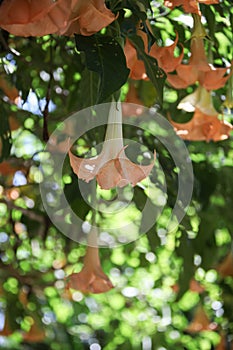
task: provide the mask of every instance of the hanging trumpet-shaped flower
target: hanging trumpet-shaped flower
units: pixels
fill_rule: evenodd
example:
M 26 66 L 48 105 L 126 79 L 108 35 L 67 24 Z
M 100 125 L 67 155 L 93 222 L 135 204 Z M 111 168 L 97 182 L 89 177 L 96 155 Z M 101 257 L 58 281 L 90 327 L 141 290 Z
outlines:
M 130 82 L 129 80 L 129 89 L 127 93 L 125 101 L 122 104 L 122 108 L 123 116 L 133 116 L 131 115 L 137 116 L 141 115 L 144 111 L 145 109 L 143 105 L 143 103 L 139 98 L 137 89 L 135 85 L 135 82 L 131 80 Z
M 82 270 L 78 273 L 73 273 L 67 277 L 67 288 L 70 288 L 78 290 L 84 293 L 102 293 L 106 292 L 110 290 L 114 287 L 112 283 L 108 277 L 103 271 L 100 263 L 98 246 L 97 245 L 97 233 L 95 228 L 93 228 L 89 234 L 89 242 L 93 244 L 93 241 L 95 241 L 94 246 L 88 246 L 87 249 L 86 254 L 84 258 L 84 265 Z
M 134 80 L 148 80 L 144 64 L 142 60 L 138 59 L 136 49 L 128 38 L 126 38 L 125 46 L 124 47 L 124 51 L 126 58 L 127 67 L 130 69 L 130 73 L 129 77 Z M 147 43 L 148 45 L 147 38 L 147 34 L 141 31 L 138 33 L 143 40 L 145 49 L 148 54 L 147 47 Z
M 96 177 L 98 183 L 102 189 L 110 189 L 117 186 L 122 187 L 130 183 L 134 186 L 143 179 L 148 176 L 153 167 L 153 162 L 149 165 L 143 166 L 132 163 L 125 154 L 125 147 L 123 146 L 122 127 L 122 112 L 120 103 L 112 102 L 110 108 L 108 122 L 105 139 L 101 153 L 97 156 L 93 158 L 87 159 L 80 158 L 75 156 L 69 150 L 70 163 L 75 173 L 79 178 L 88 182 Z M 155 152 L 154 157 L 155 159 Z
M 226 277 L 229 276 L 233 277 L 233 253 L 230 251 L 223 261 L 217 266 L 217 270 L 222 277 Z
M 176 132 L 181 138 L 185 140 L 196 141 L 211 141 L 209 140 L 218 141 L 223 140 L 228 138 L 233 126 L 229 123 L 225 121 L 218 118 L 218 112 L 214 108 L 211 97 L 211 93 L 202 87 L 200 85 L 195 92 L 187 96 L 182 100 L 178 106 L 178 108 L 183 109 L 190 112 L 194 110 L 194 115 L 190 121 L 186 123 L 177 123 L 169 119 L 174 128 Z
M 164 5 L 172 9 L 175 7 L 180 6 L 182 6 L 185 12 L 190 13 L 195 13 L 201 15 L 201 13 L 199 9 L 199 3 L 202 3 L 207 5 L 212 4 L 218 4 L 219 2 L 219 0 L 165 0 L 164 3 Z
M 192 321 L 188 326 L 186 329 L 187 332 L 192 333 L 197 333 L 201 331 L 211 330 L 215 330 L 217 327 L 216 323 L 210 321 L 205 311 L 202 306 L 198 306 L 195 312 L 194 317 Z
M 177 57 L 174 56 L 174 51 L 177 45 L 178 41 L 178 34 L 176 35 L 176 39 L 172 45 L 161 47 L 154 43 L 148 53 L 148 41 L 147 34 L 141 30 L 138 30 L 138 34 L 142 39 L 144 43 L 145 50 L 148 55 L 156 59 L 160 68 L 162 68 L 166 73 L 174 71 L 181 62 L 183 58 L 183 47 L 181 54 Z M 128 68 L 130 69 L 130 78 L 136 80 L 148 80 L 144 64 L 142 60 L 138 59 L 136 50 L 130 40 L 126 39 L 124 50 L 126 58 Z
M 183 46 L 181 46 L 181 52 L 179 56 L 177 57 L 174 56 L 174 51 L 178 44 L 178 40 L 179 38 L 177 32 L 176 34 L 176 38 L 173 44 L 172 44 L 168 46 L 162 46 L 164 47 L 158 46 L 155 42 L 152 46 L 150 51 L 150 55 L 155 58 L 158 62 L 158 65 L 167 73 L 174 71 L 179 64 L 181 64 L 181 62 L 183 58 Z
M 201 86 L 198 86 L 194 92 L 188 95 L 181 100 L 177 107 L 179 109 L 186 110 L 184 111 L 190 112 L 194 112 L 196 108 L 197 109 L 198 109 L 205 114 L 212 116 L 216 116 L 218 113 L 214 107 L 212 103 L 212 98 L 211 93 Z
M 176 74 L 168 74 L 167 77 L 168 82 L 175 88 L 182 89 L 194 84 L 198 81 L 205 89 L 210 90 L 215 90 L 220 88 L 224 86 L 231 75 L 232 71 L 231 67 L 224 67 L 216 68 L 211 64 L 208 61 L 205 51 L 204 42 L 204 38 L 206 34 L 201 22 L 200 16 L 196 15 L 193 15 L 194 21 L 194 29 L 192 34 L 191 43 L 191 56 L 188 64 L 179 64 L 176 68 Z M 228 70 L 230 72 L 227 74 Z
M 0 6 L 0 27 L 8 31 L 12 34 L 25 37 L 30 36 L 41 36 L 55 33 L 61 35 L 71 35 L 75 33 L 79 33 L 83 35 L 92 35 L 108 25 L 115 20 L 115 16 L 105 5 L 104 0 L 39 0 L 3 0 Z

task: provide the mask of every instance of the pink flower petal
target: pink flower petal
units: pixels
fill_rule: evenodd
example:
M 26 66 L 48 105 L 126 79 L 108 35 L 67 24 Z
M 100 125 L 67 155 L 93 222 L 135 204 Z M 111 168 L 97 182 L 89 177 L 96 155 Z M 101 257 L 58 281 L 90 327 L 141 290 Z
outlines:
M 71 288 L 80 291 L 84 293 L 103 293 L 108 291 L 114 287 L 107 275 L 103 271 L 100 264 L 99 254 L 98 247 L 94 247 L 88 246 L 87 249 L 86 254 L 84 258 L 84 265 L 82 270 L 78 273 L 73 273 L 66 278 L 66 288 L 70 289 Z
M 99 156 L 95 158 L 86 159 L 77 157 L 78 156 L 73 155 L 71 151 L 69 151 L 70 164 L 74 172 L 78 177 L 79 178 L 88 182 L 94 178 L 97 174 L 100 166 L 101 157 Z
M 176 132 L 181 138 L 185 140 L 196 141 L 206 141 L 208 142 L 212 140 L 215 141 L 219 141 L 227 139 L 233 127 L 231 124 L 223 120 L 219 120 L 217 116 L 210 116 L 203 113 L 196 108 L 193 118 L 189 122 L 185 123 L 177 123 L 170 120 L 170 121 L 174 128 Z
M 118 185 L 120 185 L 122 178 L 120 173 L 117 168 L 115 164 L 115 159 L 112 159 L 104 164 L 100 169 L 96 177 L 98 183 L 101 188 L 107 190 L 118 186 L 119 187 L 123 187 Z M 124 184 L 126 185 L 128 182 Z
M 97 32 L 115 20 L 115 16 L 105 5 L 104 0 L 59 0 L 55 1 L 49 0 L 4 0 L 0 7 L 0 27 L 15 35 L 26 37 L 29 36 L 41 36 L 55 33 L 61 35 L 71 35 L 75 33 L 80 33 L 84 35 L 91 35 Z
M 180 89 L 186 88 L 191 85 L 192 85 L 197 81 L 198 77 L 198 72 L 194 66 L 180 64 L 176 69 L 177 74 L 168 74 L 167 77 L 168 82 L 175 88 Z
M 95 176 L 98 183 L 101 188 L 107 190 L 116 187 L 123 187 L 130 183 L 134 186 L 143 179 L 147 177 L 154 166 L 154 162 L 147 166 L 141 166 L 133 163 L 125 156 L 124 152 L 125 146 L 119 153 L 116 158 L 111 159 L 107 161 L 104 157 L 104 150 L 97 158 L 85 159 L 74 156 L 69 150 L 70 163 L 73 170 L 76 175 L 81 179 L 87 182 L 91 181 Z M 156 156 L 156 153 L 154 153 L 154 160 Z
M 177 45 L 179 39 L 178 34 L 176 34 L 176 38 L 173 44 L 168 46 L 160 47 L 156 44 L 153 44 L 150 51 L 150 55 L 154 57 L 158 62 L 159 67 L 160 67 L 167 73 L 174 71 L 179 64 L 181 64 L 181 62 L 183 58 L 183 45 L 181 54 L 177 57 L 174 57 L 174 51 Z
M 116 167 L 118 168 L 121 175 L 122 179 L 133 185 L 131 186 L 136 186 L 136 184 L 147 177 L 150 173 L 154 165 L 154 160 L 151 164 L 146 166 L 138 165 L 130 161 L 128 158 L 119 156 L 123 150 L 122 150 L 119 155 L 117 159 L 115 161 Z M 156 152 L 154 152 L 154 159 L 155 161 L 156 156 Z
M 229 78 L 233 72 L 232 68 L 231 71 L 227 76 L 224 76 L 229 68 L 230 67 L 225 67 L 227 68 L 213 68 L 209 71 L 205 73 L 203 81 L 200 81 L 201 84 L 208 90 L 216 90 L 220 88 L 225 86 L 226 82 Z

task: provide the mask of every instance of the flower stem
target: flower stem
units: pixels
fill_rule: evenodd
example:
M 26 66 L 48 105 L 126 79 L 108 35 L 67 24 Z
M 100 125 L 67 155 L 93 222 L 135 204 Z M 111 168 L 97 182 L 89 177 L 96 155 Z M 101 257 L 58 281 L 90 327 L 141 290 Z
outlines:
M 192 38 L 205 38 L 207 36 L 206 31 L 204 27 L 201 22 L 201 17 L 197 14 L 192 14 L 193 20 L 194 21 L 193 25 Z

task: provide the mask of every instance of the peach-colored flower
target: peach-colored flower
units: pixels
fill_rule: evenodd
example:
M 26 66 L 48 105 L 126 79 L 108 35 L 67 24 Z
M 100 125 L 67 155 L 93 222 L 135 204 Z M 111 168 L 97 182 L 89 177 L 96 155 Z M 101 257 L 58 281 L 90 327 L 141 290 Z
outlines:
M 210 322 L 210 321 L 205 311 L 202 306 L 198 306 L 198 307 L 195 312 L 194 317 L 192 321 L 186 329 L 187 332 L 192 333 L 196 333 L 201 331 L 210 330 L 214 330 L 217 328 L 217 324 L 213 322 Z
M 153 44 L 150 51 L 150 55 L 155 58 L 158 62 L 159 67 L 160 67 L 167 73 L 174 71 L 176 68 L 181 62 L 183 58 L 183 46 L 181 47 L 182 49 L 180 55 L 177 57 L 174 56 L 174 52 L 176 47 L 177 47 L 179 36 L 178 38 L 178 34 L 176 34 L 176 38 L 173 44 L 172 44 L 168 46 L 161 47 L 159 46 L 155 43 Z
M 204 44 L 203 38 L 197 38 L 195 37 L 191 39 L 191 52 L 192 54 L 188 65 L 181 64 L 176 67 L 176 74 L 168 74 L 167 77 L 168 82 L 175 88 L 179 89 L 186 88 L 191 85 L 195 84 L 198 81 L 204 87 L 208 90 L 215 90 L 220 88 L 224 86 L 232 73 L 225 75 L 229 69 L 229 67 L 220 68 L 216 68 L 211 64 L 209 64 L 205 53 Z
M 41 36 L 49 34 L 70 35 L 75 33 L 85 35 L 91 35 L 97 32 L 115 20 L 115 16 L 105 5 L 104 0 L 39 0 L 4 0 L 0 7 L 0 27 L 8 31 L 12 34 L 25 37 L 30 36 Z
M 209 115 L 210 116 L 214 116 L 218 115 L 218 113 L 214 107 L 212 101 L 212 99 L 211 92 L 206 90 L 206 89 L 201 86 L 198 86 L 194 92 L 184 97 L 180 102 L 177 107 L 179 109 L 186 110 L 184 111 L 190 112 L 194 112 L 196 108 L 198 109 L 205 114 Z
M 212 140 L 215 141 L 219 141 L 227 139 L 233 127 L 231 124 L 223 120 L 218 119 L 218 116 L 212 116 L 205 114 L 196 108 L 195 112 L 192 118 L 189 122 L 185 123 L 177 123 L 169 119 L 174 128 L 178 136 L 185 140 L 196 141 L 206 141 L 208 142 Z
M 86 254 L 84 258 L 84 265 L 82 270 L 78 273 L 73 273 L 67 277 L 67 288 L 70 288 L 78 290 L 84 293 L 104 293 L 110 290 L 114 287 L 112 283 L 108 277 L 103 271 L 100 263 L 98 245 L 97 247 L 95 242 L 95 246 L 88 246 L 87 249 Z M 96 241 L 97 234 L 96 229 L 92 228 L 89 234 L 93 238 L 91 239 Z
M 124 45 L 124 50 L 126 58 L 127 67 L 130 69 L 130 73 L 129 77 L 132 79 L 137 80 L 148 80 L 144 64 L 142 60 L 138 59 L 137 55 L 137 51 L 136 49 L 128 38 L 126 38 L 125 47 Z M 147 37 L 145 32 L 140 31 L 141 33 L 140 37 L 141 36 L 144 42 L 145 50 L 147 53 Z
M 201 86 L 199 86 L 194 93 L 187 96 L 179 103 L 178 108 L 182 109 L 186 111 L 190 112 L 194 111 L 194 115 L 190 121 L 185 123 L 177 123 L 170 119 L 170 121 L 174 128 L 176 132 L 181 138 L 185 140 L 196 141 L 211 141 L 209 140 L 218 141 L 223 140 L 228 138 L 233 126 L 229 123 L 225 121 L 218 118 L 218 113 L 215 109 L 212 103 L 211 92 L 208 91 Z
M 198 3 L 202 3 L 207 5 L 210 4 L 218 4 L 219 2 L 219 0 L 165 0 L 164 3 L 164 5 L 172 9 L 175 7 L 180 6 L 182 6 L 185 12 L 190 13 L 195 13 L 200 15 L 201 14 L 200 12 Z
M 145 109 L 143 106 L 143 104 L 138 95 L 137 89 L 133 81 L 129 81 L 129 89 L 127 93 L 125 101 L 122 104 L 122 108 L 123 116 L 138 116 L 142 114 Z
M 112 102 L 110 107 L 108 123 L 105 139 L 101 153 L 97 156 L 93 158 L 87 159 L 80 158 L 75 156 L 69 150 L 70 163 L 73 170 L 78 177 L 88 182 L 96 177 L 98 183 L 102 189 L 110 189 L 117 186 L 119 187 L 123 187 L 130 183 L 134 186 L 143 179 L 148 176 L 153 167 L 153 162 L 149 165 L 143 166 L 132 163 L 126 156 L 124 150 L 122 134 L 122 112 L 120 103 Z
M 45 331 L 40 323 L 34 319 L 32 319 L 32 322 L 30 330 L 27 332 L 25 332 L 21 335 L 23 335 L 23 340 L 26 342 L 32 342 L 37 343 L 42 342 L 45 338 L 46 336 Z
M 174 56 L 174 51 L 177 45 L 178 41 L 178 35 L 177 33 L 176 38 L 173 44 L 168 46 L 162 47 L 158 46 L 155 42 L 151 48 L 149 53 L 148 50 L 148 41 L 147 34 L 141 30 L 138 30 L 137 34 L 141 37 L 144 43 L 145 51 L 148 55 L 156 59 L 160 68 L 161 68 L 166 72 L 170 72 L 174 71 L 181 62 L 183 58 L 183 48 L 181 54 L 177 57 Z M 130 78 L 136 80 L 148 80 L 146 72 L 145 66 L 142 60 L 138 59 L 136 49 L 131 42 L 127 37 L 124 49 L 127 65 L 130 70 Z
M 200 17 L 194 14 L 193 16 L 194 20 L 194 29 L 192 34 L 191 43 L 191 56 L 188 64 L 179 64 L 176 68 L 176 74 L 167 74 L 167 80 L 174 88 L 178 89 L 182 89 L 194 84 L 198 81 L 205 89 L 210 90 L 215 90 L 225 86 L 226 82 L 232 74 L 232 67 L 216 68 L 211 64 L 210 64 L 206 55 L 204 44 L 205 30 L 202 25 Z M 226 71 L 230 71 L 228 75 Z
M 233 277 L 233 254 L 231 251 L 219 265 L 218 264 L 217 270 L 222 277 L 230 276 Z

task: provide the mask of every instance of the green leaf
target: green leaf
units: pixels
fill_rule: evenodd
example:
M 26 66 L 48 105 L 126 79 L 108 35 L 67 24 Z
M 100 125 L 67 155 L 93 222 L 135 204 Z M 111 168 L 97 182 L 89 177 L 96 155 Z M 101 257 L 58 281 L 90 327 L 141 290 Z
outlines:
M 166 77 L 166 75 L 164 71 L 159 67 L 156 59 L 151 56 L 147 54 L 146 54 L 143 41 L 140 37 L 136 35 L 131 35 L 129 39 L 135 47 L 137 51 L 138 57 L 141 60 L 143 60 L 145 66 L 146 72 L 149 78 L 153 84 L 157 92 L 157 102 L 162 105 L 163 97 L 163 89 Z
M 89 37 L 80 35 L 75 35 L 76 42 L 76 46 L 79 51 L 84 51 L 86 60 L 86 65 L 89 70 L 93 71 L 98 73 L 100 78 L 97 100 L 96 103 L 100 103 L 107 99 L 110 95 L 117 91 L 125 83 L 127 79 L 129 74 L 129 70 L 126 65 L 126 61 L 125 56 L 120 44 L 117 41 L 117 40 L 109 36 L 94 35 Z
M 79 98 L 80 104 L 80 109 L 87 108 L 85 107 L 93 106 L 96 102 L 97 98 L 98 86 L 98 74 L 94 72 L 87 69 L 86 68 L 83 72 L 82 78 L 80 82 L 79 92 L 80 96 Z M 86 96 L 85 97 L 85 98 L 82 97 Z

